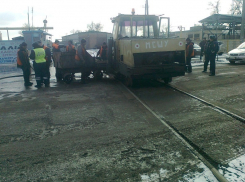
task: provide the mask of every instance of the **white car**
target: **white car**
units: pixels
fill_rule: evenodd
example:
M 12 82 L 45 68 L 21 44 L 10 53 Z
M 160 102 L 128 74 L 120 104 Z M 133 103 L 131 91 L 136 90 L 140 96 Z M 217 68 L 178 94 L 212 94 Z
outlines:
M 229 62 L 233 64 L 237 61 L 245 61 L 245 42 L 244 42 L 235 49 L 234 49 L 229 52 L 228 51 L 228 56 L 226 58 Z

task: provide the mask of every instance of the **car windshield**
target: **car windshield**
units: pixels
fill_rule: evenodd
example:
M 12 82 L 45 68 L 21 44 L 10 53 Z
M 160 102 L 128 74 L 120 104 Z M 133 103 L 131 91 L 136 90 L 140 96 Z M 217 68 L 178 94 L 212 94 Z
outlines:
M 243 43 L 236 48 L 238 49 L 245 49 L 245 43 Z

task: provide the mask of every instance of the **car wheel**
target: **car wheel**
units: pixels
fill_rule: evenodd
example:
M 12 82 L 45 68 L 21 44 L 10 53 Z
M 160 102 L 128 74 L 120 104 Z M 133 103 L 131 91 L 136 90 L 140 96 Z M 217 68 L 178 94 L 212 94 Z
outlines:
M 228 61 L 232 64 L 235 64 L 235 61 Z

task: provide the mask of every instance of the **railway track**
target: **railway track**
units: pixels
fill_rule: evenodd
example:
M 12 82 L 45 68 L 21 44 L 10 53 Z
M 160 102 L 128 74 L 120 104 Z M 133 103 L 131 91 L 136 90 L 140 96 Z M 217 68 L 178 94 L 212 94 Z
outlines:
M 192 98 L 197 100 L 212 108 L 214 110 L 220 112 L 229 116 L 245 124 L 245 118 L 242 117 L 225 109 L 215 105 L 200 98 L 193 95 L 182 90 L 170 85 L 168 85 L 168 87 L 181 93 L 191 97 Z
M 134 98 L 141 104 L 153 115 L 163 124 L 177 137 L 181 140 L 183 144 L 187 147 L 192 154 L 199 159 L 207 166 L 217 179 L 217 180 L 223 182 L 227 182 L 228 180 L 217 170 L 224 165 L 218 163 L 211 157 L 199 147 L 190 140 L 182 133 L 168 121 L 166 119 L 159 115 L 155 112 L 137 96 L 127 87 L 123 85 Z M 213 104 L 193 95 L 175 87 L 168 85 L 168 87 L 172 89 L 188 96 L 192 98 L 201 102 L 217 112 L 219 112 L 227 116 L 235 119 L 243 123 L 245 123 L 245 118 L 242 117 L 227 110 Z

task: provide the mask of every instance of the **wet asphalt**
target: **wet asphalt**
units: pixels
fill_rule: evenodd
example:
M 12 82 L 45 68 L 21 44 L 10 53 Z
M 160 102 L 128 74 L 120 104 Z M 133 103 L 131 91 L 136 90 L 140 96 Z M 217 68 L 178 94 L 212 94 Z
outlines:
M 1 108 L 0 117 L 0 167 L 2 171 L 0 175 L 0 181 L 148 181 L 206 181 L 217 181 L 209 170 L 165 126 L 142 106 L 127 90 L 121 83 L 110 77 L 98 81 L 91 79 L 87 85 L 80 84 L 80 75 L 76 74 L 76 81 L 69 85 L 55 82 L 54 73 L 52 70 L 51 87 L 47 88 L 37 89 L 33 86 L 25 89 L 22 77 L 15 77 L 0 80 L 0 104 Z M 226 116 L 191 98 L 175 91 L 163 84 L 153 82 L 147 83 L 143 82 L 129 89 L 134 93 L 156 113 L 169 122 L 198 146 L 215 161 L 223 167 L 236 158 L 244 154 L 244 124 Z M 234 112 L 239 115 L 245 117 L 244 108 L 244 64 L 229 65 L 224 60 L 221 64 L 217 64 L 217 74 L 214 78 L 202 73 L 201 64 L 197 58 L 193 68 L 193 73 L 173 79 L 172 85 Z M 229 178 L 235 176 L 238 181 L 244 177 L 238 172 L 220 171 Z M 11 76 L 10 73 L 4 73 L 4 76 Z M 14 77 L 17 73 L 11 73 Z

